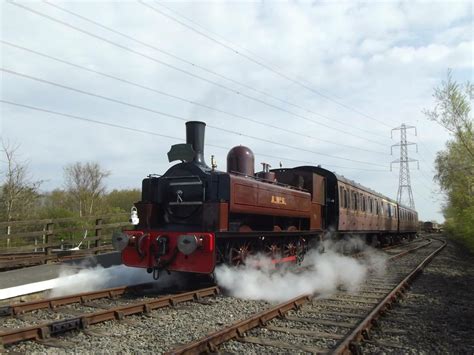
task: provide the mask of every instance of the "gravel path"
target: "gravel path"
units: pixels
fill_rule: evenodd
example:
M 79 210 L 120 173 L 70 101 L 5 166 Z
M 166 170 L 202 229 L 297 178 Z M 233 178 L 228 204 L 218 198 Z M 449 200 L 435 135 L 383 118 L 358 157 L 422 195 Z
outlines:
M 395 308 L 380 321 L 380 328 L 373 328 L 371 343 L 364 343 L 362 349 L 364 353 L 431 354 L 474 354 L 474 315 L 473 300 L 474 278 L 474 256 L 453 241 L 448 240 L 448 245 L 427 267 L 421 276 L 416 280 L 407 294 Z

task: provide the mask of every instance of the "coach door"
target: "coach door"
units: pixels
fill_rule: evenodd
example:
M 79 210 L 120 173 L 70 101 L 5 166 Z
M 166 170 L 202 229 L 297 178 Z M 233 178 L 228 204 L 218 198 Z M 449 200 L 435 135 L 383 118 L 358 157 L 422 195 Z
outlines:
M 327 207 L 325 202 L 326 196 L 326 180 L 323 176 L 313 173 L 313 192 L 312 199 L 310 228 L 311 230 L 318 229 L 322 229 L 326 227 L 325 223 L 327 214 Z

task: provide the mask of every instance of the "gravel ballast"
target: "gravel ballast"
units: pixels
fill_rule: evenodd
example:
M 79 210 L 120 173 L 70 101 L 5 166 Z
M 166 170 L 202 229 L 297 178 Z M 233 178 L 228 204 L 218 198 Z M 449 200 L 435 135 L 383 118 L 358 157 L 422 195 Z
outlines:
M 417 354 L 421 353 L 430 354 L 434 353 L 469 354 L 474 354 L 474 319 L 473 296 L 474 274 L 474 256 L 466 251 L 462 246 L 453 241 L 448 239 L 446 248 L 428 265 L 403 298 L 389 313 L 380 320 L 380 327 L 373 329 L 371 342 L 363 344 L 362 349 L 364 353 L 410 353 Z
M 99 353 L 103 354 L 128 353 L 141 353 L 154 354 L 168 351 L 177 346 L 197 339 L 209 333 L 267 308 L 269 304 L 263 301 L 248 301 L 230 297 L 219 296 L 215 298 L 206 299 L 202 302 L 188 302 L 180 304 L 173 308 L 165 308 L 152 311 L 150 315 L 143 314 L 126 317 L 123 321 L 114 321 L 101 323 L 91 326 L 85 331 L 73 331 L 53 339 L 52 343 L 59 346 L 54 347 L 30 341 L 7 347 L 7 352 L 18 353 L 46 353 L 50 354 L 63 353 Z

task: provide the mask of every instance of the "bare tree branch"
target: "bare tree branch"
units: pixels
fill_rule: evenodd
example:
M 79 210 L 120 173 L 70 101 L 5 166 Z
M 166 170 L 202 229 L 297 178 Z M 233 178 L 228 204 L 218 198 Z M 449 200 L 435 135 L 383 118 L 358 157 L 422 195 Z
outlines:
M 110 172 L 103 170 L 98 163 L 94 163 L 88 162 L 84 164 L 77 162 L 64 168 L 65 184 L 68 191 L 74 199 L 80 216 L 92 215 L 97 202 L 104 194 L 106 189 L 104 183 L 104 179 L 110 175 Z
M 20 162 L 17 158 L 19 145 L 12 145 L 8 142 L 1 140 L 2 152 L 6 160 L 6 170 L 3 174 L 5 179 L 2 181 L 0 198 L 3 208 L 4 218 L 8 221 L 21 218 L 26 216 L 39 196 L 38 191 L 42 181 L 32 181 L 29 175 L 27 162 Z

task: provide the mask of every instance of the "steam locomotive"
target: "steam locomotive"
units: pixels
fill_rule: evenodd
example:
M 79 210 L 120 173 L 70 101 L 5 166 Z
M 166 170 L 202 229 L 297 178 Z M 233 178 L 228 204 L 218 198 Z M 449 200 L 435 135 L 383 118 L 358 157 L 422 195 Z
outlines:
M 234 265 L 243 264 L 250 254 L 258 252 L 267 254 L 274 263 L 301 261 L 307 249 L 317 245 L 329 231 L 338 238 L 348 235 L 359 235 L 372 244 L 390 243 L 399 238 L 415 236 L 418 227 L 417 213 L 374 191 L 319 166 L 305 166 L 269 170 L 269 164 L 263 164 L 263 170 L 255 173 L 255 158 L 251 150 L 243 146 L 236 146 L 227 153 L 227 172 L 216 170 L 215 163 L 210 167 L 205 163 L 204 154 L 205 122 L 191 121 L 186 123 L 186 143 L 173 145 L 168 153 L 169 162 L 181 160 L 162 175 L 150 175 L 142 181 L 142 200 L 137 202 L 133 211 L 135 228 L 113 235 L 113 245 L 121 252 L 123 264 L 133 267 L 145 268 L 157 278 L 161 270 L 210 274 L 219 263 Z

